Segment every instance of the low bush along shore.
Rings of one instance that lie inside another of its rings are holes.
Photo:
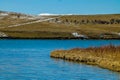
[[[103,68],[104,68],[115,71],[120,72],[120,46],[116,46],[110,45],[108,46],[97,47],[81,48],[77,48],[69,50],[58,50],[51,52],[51,55],[49,55],[53,58],[58,58],[72,61],[86,63],[86,64],[97,65]]]

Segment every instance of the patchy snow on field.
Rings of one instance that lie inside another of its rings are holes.
[[[0,16],[8,16],[10,14],[6,13],[0,13]]]
[[[0,37],[8,37],[5,33],[1,32],[0,33]]]

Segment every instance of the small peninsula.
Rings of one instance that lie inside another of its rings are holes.
[[[55,58],[67,60],[77,62],[83,63],[91,65],[96,65],[103,68],[118,72],[120,72],[120,46],[116,46],[111,45],[107,46],[97,47],[81,48],[76,48],[68,50],[56,50],[50,53],[52,54],[50,56],[53,58]]]

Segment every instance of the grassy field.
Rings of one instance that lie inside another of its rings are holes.
[[[14,19],[8,17],[4,17],[4,18],[0,20],[0,29],[2,27],[6,27],[12,25],[23,23],[30,22],[32,20],[20,19],[16,19],[18,18]]]
[[[86,48],[86,49],[81,48],[77,48],[69,50],[58,50],[51,52],[51,57],[56,58],[64,59],[67,60],[71,61],[80,62],[92,65],[97,65],[103,68],[107,68],[107,69],[115,71],[120,72],[120,46],[116,46],[110,45],[109,46],[95,47]]]
[[[73,30],[71,26],[71,29],[63,25],[57,25],[49,23],[43,22],[42,23],[38,23],[32,24],[27,25],[18,27],[8,28],[1,29],[1,31],[5,33],[6,35],[7,33],[10,37],[14,37],[27,38],[63,38],[61,37],[67,38],[72,37],[71,33]],[[68,30],[65,30],[66,29]]]
[[[5,15],[1,16],[3,15],[0,15],[0,29],[2,27],[6,27],[12,25],[23,23],[29,22],[33,20],[26,19],[23,17],[33,17],[31,16],[27,16],[29,15],[19,13],[11,12],[0,11],[0,14],[8,14],[4,16]],[[21,19],[21,17],[22,17],[22,18]]]
[[[120,24],[115,21],[118,20],[119,22],[120,16],[119,14],[115,14],[117,15],[79,15],[63,16],[53,16],[54,18],[56,17],[56,19],[48,21],[38,23],[30,24],[22,26],[15,27],[9,28],[0,29],[0,31],[5,33],[6,34],[10,37],[25,38],[25,37],[28,38],[62,38],[60,39],[69,38],[67,39],[73,38],[71,39],[76,38],[76,37],[72,35],[72,33],[77,32],[79,34],[87,36],[90,39],[120,39],[120,35],[118,35],[120,32]],[[109,24],[107,23],[100,23],[105,21],[109,22]],[[111,19],[113,21],[114,19],[114,23],[111,23]],[[85,21],[81,23],[82,20],[84,20]],[[86,23],[87,20],[89,20],[90,21]],[[94,22],[92,21],[97,21],[99,22]],[[53,17],[52,16],[48,16],[51,17]],[[79,24],[78,22],[79,20]],[[12,23],[11,21],[10,23]]]

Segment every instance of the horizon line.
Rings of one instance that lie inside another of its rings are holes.
[[[84,14],[76,13],[64,13],[66,14],[62,13],[53,13],[45,12],[36,14],[30,13],[21,12],[15,11],[2,10],[0,10],[1,11],[5,12],[9,12],[13,13],[11,12],[15,13],[19,13],[29,15],[37,15],[44,14],[57,15],[108,15],[106,14],[110,15],[114,14],[117,15],[115,14],[120,14],[120,13],[87,13],[89,14],[85,13],[86,14],[82,13]]]

